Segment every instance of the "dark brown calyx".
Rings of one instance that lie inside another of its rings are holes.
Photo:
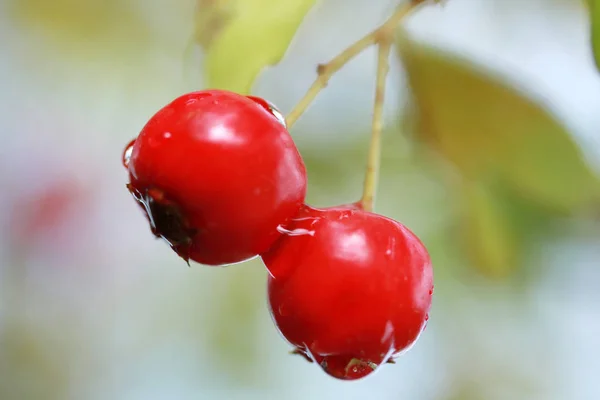
[[[127,187],[137,202],[143,207],[148,218],[152,233],[156,236],[166,241],[177,254],[189,264],[190,250],[193,238],[198,231],[190,227],[179,207],[176,203],[166,198],[164,193],[161,189],[154,188],[139,190],[131,184],[127,184]]]

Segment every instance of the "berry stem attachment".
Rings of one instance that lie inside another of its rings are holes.
[[[392,42],[392,32],[390,31],[381,36],[381,40],[378,47],[378,55],[375,96],[373,113],[371,137],[364,182],[363,193],[360,203],[365,211],[373,211],[376,190],[379,178],[381,147],[381,140],[383,125],[383,108],[385,96],[385,90],[386,80],[389,69],[389,58]]]
[[[303,97],[286,117],[286,123],[289,130],[312,103],[322,89],[326,87],[331,77],[349,62],[364,50],[369,47],[376,44],[380,44],[382,40],[387,40],[392,34],[397,25],[419,6],[428,0],[411,0],[400,5],[392,15],[380,26],[351,45],[325,64],[320,64],[317,68],[317,78]]]

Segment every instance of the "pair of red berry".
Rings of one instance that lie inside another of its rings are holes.
[[[385,217],[362,210],[359,204],[318,210],[304,204],[307,182],[305,166],[278,110],[265,100],[221,90],[209,90],[186,94],[176,99],[155,114],[125,151],[123,160],[130,174],[129,190],[145,211],[154,234],[165,239],[181,258],[212,266],[230,264],[261,256],[269,272],[268,295],[271,314],[282,335],[296,348],[295,352],[320,365],[328,374],[341,379],[356,379],[367,375],[413,344],[427,323],[433,288],[431,263],[426,249],[416,236],[400,223]]]

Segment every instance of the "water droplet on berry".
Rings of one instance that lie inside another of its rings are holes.
[[[426,314],[425,317],[425,321],[428,321],[429,319],[429,314]]]
[[[289,315],[289,309],[285,304],[281,304],[278,308],[279,314],[283,317]]]
[[[294,355],[299,355],[309,362],[312,363],[314,362],[312,358],[308,355],[306,351],[298,348],[297,348],[290,352]]]
[[[247,97],[260,105],[265,109],[272,115],[273,115],[280,124],[287,128],[287,124],[283,115],[275,105],[267,100],[254,96],[247,96]]]
[[[314,230],[310,230],[299,228],[291,230],[285,228],[280,225],[277,227],[277,231],[282,234],[284,234],[290,236],[301,236],[305,235],[314,236],[315,232]]]
[[[392,321],[388,321],[386,324],[384,333],[381,339],[381,343],[384,343],[389,340],[392,336],[394,332],[394,328],[392,323],[390,322]]]
[[[325,356],[320,363],[320,365],[326,373],[336,378],[346,380],[354,380],[362,378],[368,375],[376,370],[378,366],[377,364],[370,361],[341,355],[339,356]]]
[[[311,228],[312,227],[318,222],[322,219],[321,218],[309,217],[303,217],[299,218],[295,218],[292,220],[297,222],[300,221],[311,221],[310,224]]]
[[[278,121],[280,123],[285,127],[287,127],[286,120],[285,122],[285,118],[283,115],[275,106],[270,103],[267,104],[269,104],[271,113],[273,114]]]
[[[136,141],[136,139],[134,139],[129,142],[124,151],[122,155],[122,163],[125,168],[128,168],[133,149],[133,147]]]

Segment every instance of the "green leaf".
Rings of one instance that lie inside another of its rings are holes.
[[[196,42],[204,48],[206,54],[205,61],[205,70],[208,86],[243,93],[249,93],[254,80],[264,67],[276,64],[282,58],[305,15],[316,0],[289,0],[283,1],[261,0],[199,0],[196,22]]]
[[[487,71],[453,55],[401,38],[398,43],[399,52],[406,69],[409,84],[412,90],[417,130],[422,141],[433,148],[458,168],[460,172],[471,180],[501,179],[519,192],[521,196],[549,209],[569,213],[598,201],[600,192],[600,183],[583,159],[581,151],[562,124],[549,112],[515,87]]]
[[[218,295],[219,301],[211,306],[206,327],[202,327],[204,336],[207,340],[207,346],[214,354],[213,368],[220,369],[221,373],[234,377],[235,382],[248,384],[256,380],[260,375],[260,370],[255,367],[264,363],[264,355],[258,347],[260,330],[257,329],[261,312],[265,312],[265,293],[267,274],[261,260],[256,259],[230,271],[234,273],[225,277]]]
[[[5,318],[3,322],[2,341],[0,341],[0,368],[3,372],[0,376],[0,398],[5,399],[17,398],[24,399],[42,398],[47,399],[63,399],[68,397],[70,382],[68,368],[61,367],[72,360],[72,354],[65,344],[66,332],[59,339],[49,331],[41,330],[39,325],[35,325],[11,318]]]
[[[494,278],[503,278],[511,274],[518,266],[520,254],[516,232],[511,224],[506,205],[493,191],[491,187],[480,182],[475,183],[469,182],[464,184],[462,188],[463,202],[463,216],[461,229],[464,235],[466,250],[475,267],[486,276]]]
[[[600,0],[589,0],[590,13],[591,19],[591,35],[592,47],[597,68],[600,70]]]
[[[56,46],[61,50],[89,61],[89,53],[101,53],[106,58],[106,49],[117,50],[130,55],[141,47],[152,44],[152,32],[142,14],[129,2],[121,0],[105,0],[101,1],[85,0],[8,0],[7,5],[8,15],[19,23],[28,28],[30,33],[37,36],[38,40],[47,45]]]

